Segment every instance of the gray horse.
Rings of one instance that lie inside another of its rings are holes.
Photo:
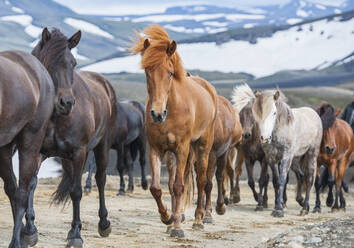
[[[301,204],[303,208],[299,214],[303,215],[307,214],[309,210],[309,195],[314,180],[314,176],[317,164],[317,157],[319,152],[322,136],[322,125],[320,117],[313,109],[306,107],[291,109],[286,103],[286,98],[278,91],[267,91],[251,96],[255,101],[252,110],[256,121],[260,128],[262,148],[268,161],[270,161],[274,164],[279,164],[279,188],[276,194],[276,202],[275,209],[271,215],[275,217],[283,217],[283,193],[290,167],[300,165],[305,173],[306,192],[305,201]]]

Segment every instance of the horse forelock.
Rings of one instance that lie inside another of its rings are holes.
[[[173,71],[175,79],[180,79],[186,76],[179,54],[175,51],[171,56],[168,57],[167,50],[171,43],[170,39],[167,32],[159,25],[150,25],[145,29],[141,32],[147,37],[144,37],[136,31],[137,38],[134,42],[131,52],[134,54],[141,53],[141,65],[142,69],[154,69],[161,66],[168,68],[173,67]],[[146,38],[148,38],[150,45],[145,50],[144,43]]]
[[[62,60],[65,55],[66,48],[68,48],[68,40],[66,36],[62,33],[61,33],[59,29],[53,28],[51,32],[50,38],[44,45],[42,40],[38,43],[34,49],[33,48],[32,54],[40,60],[45,67],[46,67],[57,64],[58,62]]]
[[[231,97],[232,102],[235,107],[240,111],[250,102],[255,99],[255,96],[251,88],[246,84],[241,84],[243,85],[236,86],[233,90]]]
[[[327,130],[334,125],[336,118],[334,109],[332,105],[331,106],[328,102],[322,101],[324,102],[321,102],[316,110],[316,111],[319,115],[320,116],[324,132],[326,130]]]

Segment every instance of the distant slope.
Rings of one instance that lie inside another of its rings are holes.
[[[342,14],[337,15],[305,22],[295,25],[289,26],[279,26],[264,27],[264,30],[268,30],[268,33],[261,32],[261,26],[247,31],[243,30],[242,36],[237,35],[235,36],[230,35],[223,42],[217,43],[216,41],[220,34],[208,35],[210,42],[201,42],[207,40],[202,37],[186,43],[178,43],[178,51],[182,58],[185,68],[189,70],[215,71],[228,72],[244,72],[258,77],[262,77],[273,74],[279,71],[288,70],[302,70],[321,69],[329,66],[336,61],[346,57],[354,51],[354,11],[350,11]],[[139,55],[120,57],[105,60],[83,68],[104,73],[131,72],[141,72]],[[252,37],[254,34],[254,43],[241,37]],[[224,34],[232,34],[233,30]]]

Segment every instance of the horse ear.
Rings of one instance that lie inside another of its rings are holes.
[[[280,95],[280,91],[279,93],[278,89],[274,95],[274,99],[275,101],[278,100],[278,99]]]
[[[42,32],[42,45],[43,45],[50,40],[51,36],[51,35],[47,27],[45,27]]]
[[[341,112],[343,110],[340,108],[338,109],[337,109],[334,115],[337,117]]]
[[[144,50],[146,50],[150,45],[150,43],[148,39],[145,39],[144,44]]]
[[[72,37],[68,39],[68,45],[69,49],[71,49],[77,46],[81,38],[81,32],[79,29],[79,31],[75,33]]]
[[[169,45],[167,49],[167,51],[166,51],[168,56],[172,56],[175,51],[176,51],[177,45],[176,41],[174,39]]]

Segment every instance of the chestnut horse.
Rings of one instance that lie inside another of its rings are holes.
[[[1,77],[0,90],[1,94],[0,101],[0,176],[4,182],[4,188],[5,192],[9,198],[11,205],[14,223],[13,234],[10,247],[19,247],[27,245],[25,241],[21,239],[22,220],[27,207],[30,196],[30,186],[32,178],[37,174],[40,155],[40,150],[54,105],[54,86],[51,78],[47,71],[37,59],[30,54],[19,51],[5,51],[0,53],[0,79]],[[12,161],[13,150],[15,146],[19,149],[19,184],[17,188],[16,178],[13,172]],[[24,233],[24,239],[28,239],[28,235]]]
[[[209,154],[209,159],[207,175],[207,182],[205,186],[206,200],[205,208],[206,212],[203,222],[206,223],[212,223],[212,218],[211,193],[213,185],[212,181],[215,171],[215,164],[216,166],[216,176],[218,187],[218,193],[216,211],[219,215],[223,215],[225,212],[224,199],[225,191],[223,187],[224,179],[224,173],[227,167],[231,165],[229,159],[231,148],[235,147],[241,140],[242,128],[238,116],[238,112],[236,112],[231,103],[225,98],[221,96],[218,96],[217,107],[217,114],[214,129],[214,142],[211,150]],[[231,184],[231,190],[233,188]]]
[[[82,195],[81,178],[88,151],[94,151],[97,166],[96,181],[99,193],[99,214],[100,220],[98,226],[99,234],[104,237],[108,236],[111,230],[110,223],[107,219],[108,212],[105,205],[104,189],[106,180],[106,168],[109,157],[109,150],[113,142],[117,114],[115,93],[112,87],[104,77],[96,73],[74,70],[76,62],[70,50],[79,44],[81,36],[80,30],[70,38],[65,37],[57,28],[50,33],[46,27],[42,33],[42,38],[31,53],[38,58],[48,71],[53,80],[56,91],[56,99],[55,110],[51,118],[41,150],[42,154],[46,157],[59,156],[62,160],[63,174],[62,179],[54,195],[54,202],[58,203],[65,202],[71,197],[73,208],[73,220],[67,238],[69,247],[80,247],[84,244],[80,233],[82,225],[80,218],[80,202]],[[30,226],[34,227],[34,212],[27,212]]]
[[[151,25],[144,30],[145,38],[137,33],[138,38],[131,52],[141,54],[141,65],[146,75],[148,97],[146,101],[146,117],[145,128],[150,151],[149,155],[151,170],[151,183],[150,190],[157,204],[162,222],[166,224],[174,223],[170,235],[180,237],[184,236],[181,223],[184,207],[182,203],[183,195],[187,195],[193,180],[185,182],[184,177],[193,171],[192,165],[186,169],[188,156],[191,148],[196,158],[197,171],[198,202],[195,214],[194,228],[202,228],[204,212],[202,202],[207,170],[209,153],[212,147],[214,138],[214,126],[217,109],[217,96],[214,88],[204,79],[197,77],[188,77],[182,65],[182,61],[176,51],[177,45],[176,41],[171,42],[167,33],[163,28],[157,25]],[[169,212],[162,200],[162,194],[160,183],[161,160],[166,153],[170,189],[173,215]],[[184,198],[185,203],[189,202]]]
[[[332,208],[332,212],[341,209],[345,209],[346,204],[342,190],[343,177],[348,166],[353,160],[354,140],[354,136],[351,128],[347,122],[336,118],[340,111],[341,110],[335,112],[333,107],[328,102],[322,102],[315,111],[320,115],[323,127],[323,136],[317,164],[317,171],[315,183],[316,193],[316,204],[313,212],[321,212],[320,193],[321,184],[320,181],[320,169],[321,165],[327,166],[329,171],[329,176],[328,180],[329,190],[327,201],[327,206]],[[332,188],[334,183],[336,187],[335,200],[334,205],[332,206],[333,202]],[[340,206],[337,204],[340,197]]]

